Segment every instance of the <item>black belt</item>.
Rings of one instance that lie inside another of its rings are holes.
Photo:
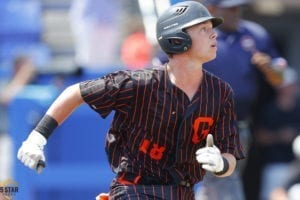
[[[163,181],[160,179],[159,178],[147,175],[148,176],[138,175],[133,173],[127,172],[122,172],[117,175],[117,179],[119,183],[127,185],[178,185],[186,187],[192,187],[193,185],[188,181],[181,181],[177,183],[173,182],[174,181],[167,182]]]

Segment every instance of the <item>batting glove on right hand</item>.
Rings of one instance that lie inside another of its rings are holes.
[[[202,168],[208,171],[215,173],[219,173],[219,172],[223,171],[224,167],[224,163],[223,158],[221,154],[219,149],[213,144],[213,137],[210,133],[207,137],[207,140],[206,147],[201,148],[196,151],[196,158],[199,163],[202,164]]]
[[[38,132],[34,130],[33,130],[28,137],[22,144],[18,151],[17,157],[23,164],[31,169],[37,169],[37,164],[41,161],[45,162],[45,158],[43,149],[47,142],[46,138]]]

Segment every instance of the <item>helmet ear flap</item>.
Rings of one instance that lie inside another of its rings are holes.
[[[162,47],[167,48],[162,50],[166,50],[169,53],[175,53],[187,51],[191,46],[192,45],[192,41],[189,35],[185,32],[177,32],[175,35],[174,33],[168,34],[163,34],[159,39],[163,43]]]

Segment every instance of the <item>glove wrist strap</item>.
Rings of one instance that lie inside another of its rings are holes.
[[[229,169],[229,164],[228,160],[224,157],[222,155],[222,158],[224,165],[223,169],[221,171],[213,173],[216,174],[214,175],[220,176],[226,173]]]
[[[43,147],[47,142],[46,138],[41,134],[35,130],[33,130],[29,135],[26,141],[24,141],[25,143],[28,142],[32,144],[36,144],[37,145],[42,149],[43,149]]]
[[[42,135],[47,139],[48,139],[54,130],[58,125],[58,123],[54,118],[49,115],[45,115],[40,121],[37,125],[35,129],[38,132]]]

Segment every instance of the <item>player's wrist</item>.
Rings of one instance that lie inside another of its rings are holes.
[[[40,121],[37,125],[35,129],[34,130],[41,134],[46,139],[48,139],[52,133],[58,125],[58,123],[53,117],[49,115],[45,115]]]
[[[27,143],[33,144],[37,145],[40,149],[43,149],[44,145],[46,145],[47,141],[45,137],[42,134],[35,130],[33,130],[29,135],[26,141],[24,142]]]
[[[222,163],[220,165],[221,167],[219,168],[221,169],[213,173],[217,176],[220,176],[226,174],[224,173],[228,172],[229,168],[229,164],[228,160],[224,157],[222,155]]]

